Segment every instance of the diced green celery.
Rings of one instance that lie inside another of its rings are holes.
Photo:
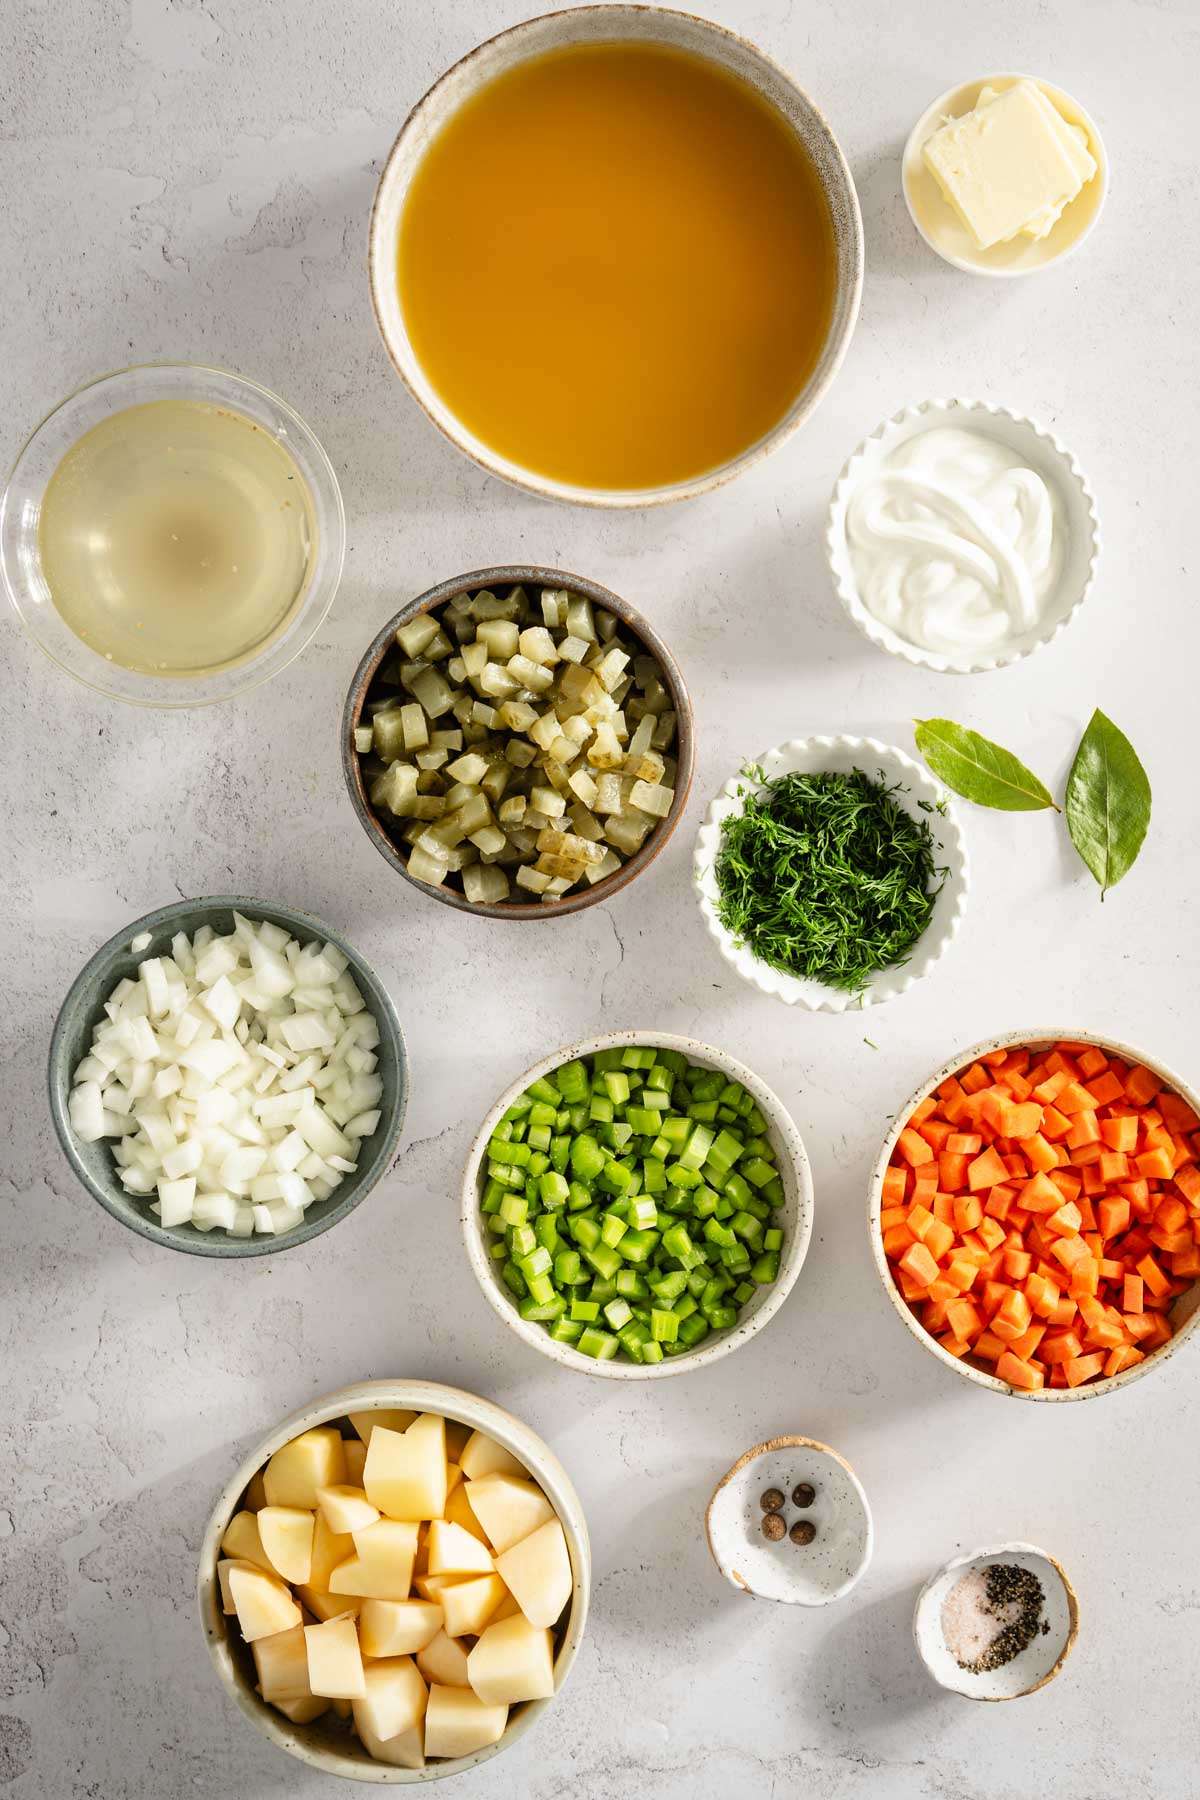
[[[530,1278],[527,1283],[530,1295],[537,1303],[548,1303],[555,1296],[555,1290],[552,1282],[548,1275],[543,1274]]]
[[[686,1290],[688,1277],[684,1269],[669,1271],[659,1279],[650,1283],[651,1292],[659,1299],[668,1305]]]
[[[680,1322],[678,1313],[653,1309],[651,1313],[651,1335],[654,1341],[661,1343],[674,1342],[678,1335]]]
[[[553,1210],[565,1206],[569,1193],[569,1185],[562,1175],[552,1170],[544,1173],[538,1178],[538,1189],[543,1206]]]
[[[519,1258],[532,1252],[538,1241],[534,1229],[526,1224],[510,1227],[508,1231],[508,1246],[514,1257]]]
[[[641,1182],[643,1191],[647,1194],[663,1193],[667,1187],[665,1168],[661,1161],[652,1159],[643,1162],[641,1168]]]
[[[602,1078],[607,1095],[610,1101],[617,1104],[624,1104],[629,1100],[631,1089],[628,1073],[618,1069],[604,1072]]]
[[[748,1182],[760,1189],[775,1178],[775,1170],[759,1156],[753,1156],[740,1164],[740,1172]]]
[[[709,1148],[713,1141],[713,1133],[709,1127],[701,1123],[696,1123],[680,1156],[679,1161],[680,1166],[694,1172],[699,1172],[708,1154]]]
[[[782,1248],[783,1238],[782,1230],[772,1227],[765,1232],[763,1245],[764,1251],[777,1251]]]
[[[501,1271],[501,1277],[505,1284],[516,1297],[522,1298],[528,1293],[527,1285],[519,1269],[510,1261],[505,1264]]]
[[[589,1108],[589,1117],[592,1122],[605,1123],[611,1123],[614,1117],[614,1108],[612,1100],[605,1095],[593,1094]]]
[[[688,1167],[680,1161],[667,1163],[666,1172],[667,1182],[674,1187],[689,1189],[703,1185],[698,1171]]]
[[[627,1262],[638,1264],[645,1262],[659,1242],[658,1232],[652,1230],[630,1229],[622,1237],[617,1247],[622,1258]]]
[[[538,1302],[532,1296],[520,1302],[518,1308],[520,1316],[526,1321],[548,1323],[558,1319],[565,1312],[566,1303],[562,1296],[552,1292],[552,1296],[548,1301]]]
[[[678,1335],[680,1343],[688,1347],[693,1347],[709,1335],[710,1326],[701,1314],[697,1313],[681,1322]]]
[[[524,1195],[506,1194],[498,1210],[498,1215],[507,1225],[514,1226],[524,1225],[528,1216],[529,1207]]]
[[[533,1228],[538,1243],[553,1255],[557,1250],[559,1243],[557,1223],[553,1213],[541,1213],[535,1219]]]
[[[618,1331],[632,1319],[632,1311],[627,1301],[619,1296],[606,1303],[603,1309],[605,1318],[610,1327],[614,1331]]]
[[[662,1345],[656,1341],[651,1340],[641,1346],[642,1361],[647,1364],[660,1362],[664,1359]]]
[[[588,1134],[584,1133],[576,1137],[571,1146],[570,1161],[572,1172],[581,1179],[589,1182],[595,1180],[604,1169],[606,1160],[605,1153],[595,1139]]]
[[[572,1296],[570,1303],[570,1315],[573,1320],[588,1323],[595,1321],[599,1317],[600,1307],[596,1302]]]
[[[570,1223],[573,1235],[576,1241],[585,1252],[593,1249],[601,1242],[601,1229],[594,1219],[578,1213],[571,1218]]]
[[[779,1258],[777,1252],[764,1252],[751,1266],[751,1278],[758,1285],[769,1285],[778,1278]]]
[[[586,1065],[579,1059],[564,1064],[556,1070],[553,1078],[563,1098],[570,1104],[580,1103],[588,1097],[590,1087]]]
[[[630,1202],[630,1222],[636,1229],[648,1229],[657,1223],[657,1208],[653,1199],[648,1197],[636,1199]]]
[[[554,1258],[554,1279],[559,1286],[574,1286],[582,1279],[582,1266],[579,1252],[571,1249],[561,1249]]]
[[[581,1335],[584,1327],[581,1323],[562,1315],[552,1325],[549,1333],[550,1337],[556,1341],[568,1343],[576,1343]]]
[[[557,1107],[560,1100],[559,1090],[548,1080],[543,1077],[537,1079],[526,1091],[525,1098],[531,1103],[539,1100],[549,1106]]]
[[[592,1326],[584,1330],[575,1347],[582,1353],[598,1360],[610,1360],[616,1355],[619,1348],[619,1340],[613,1335],[600,1331]]]
[[[597,1243],[595,1247],[584,1250],[584,1259],[601,1275],[610,1278],[614,1276],[620,1265],[620,1258],[616,1250],[602,1243]]]

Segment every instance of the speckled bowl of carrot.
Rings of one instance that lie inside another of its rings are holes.
[[[875,1259],[885,1290],[909,1331],[939,1360],[978,1385],[1012,1397],[1041,1401],[1082,1400],[1112,1392],[1161,1365],[1195,1332],[1200,1314],[1200,1097],[1161,1063],[1125,1044],[1083,1033],[1029,1030],[986,1041],[954,1057],[898,1112],[873,1174],[869,1224]]]

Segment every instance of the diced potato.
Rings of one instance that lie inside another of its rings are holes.
[[[352,1426],[358,1436],[365,1444],[369,1444],[372,1431],[379,1425],[395,1432],[405,1432],[419,1415],[413,1411],[404,1409],[380,1408],[369,1411],[348,1414]]]
[[[359,1438],[344,1440],[344,1450],[348,1485],[361,1487],[366,1455],[366,1442]]]
[[[418,1524],[382,1518],[353,1534],[355,1554],[332,1569],[328,1584],[330,1593],[398,1600],[407,1598],[411,1589],[417,1546]]]
[[[423,1414],[402,1434],[377,1427],[369,1443],[363,1483],[369,1500],[388,1518],[417,1522],[444,1516],[447,1488],[444,1419],[432,1414]]]
[[[303,1625],[297,1624],[290,1629],[256,1640],[251,1646],[259,1685],[263,1698],[271,1703],[311,1697],[304,1630]]]
[[[364,1747],[374,1760],[394,1766],[412,1769],[422,1769],[426,1766],[423,1745],[423,1729],[419,1726],[386,1740],[376,1737],[365,1717],[359,1720],[358,1709],[362,1702],[355,1702],[355,1726]]]
[[[509,1550],[555,1517],[553,1508],[540,1487],[533,1481],[498,1470],[465,1483],[466,1500],[494,1550],[499,1553]]]
[[[264,1493],[269,1506],[315,1509],[317,1489],[339,1484],[345,1481],[345,1459],[340,1433],[334,1427],[317,1427],[302,1434],[274,1453],[264,1469]]]
[[[428,1568],[430,1575],[464,1576],[490,1573],[494,1567],[493,1559],[486,1547],[476,1537],[459,1526],[444,1520],[432,1520],[429,1527]]]
[[[229,1593],[236,1613],[241,1634],[247,1643],[287,1630],[301,1623],[301,1613],[287,1585],[276,1576],[249,1563],[235,1562],[229,1565],[227,1578]]]
[[[216,1569],[222,1612],[230,1617],[236,1613],[236,1607],[233,1601],[229,1579],[231,1571],[237,1566],[256,1567],[261,1565],[246,1563],[240,1563],[236,1560],[226,1558],[218,1561]]]
[[[330,1530],[336,1534],[348,1534],[364,1529],[379,1518],[379,1512],[368,1500],[361,1487],[342,1485],[318,1490],[318,1507]]]
[[[477,1634],[490,1619],[506,1594],[505,1584],[496,1574],[490,1574],[464,1580],[457,1580],[440,1591],[439,1598],[445,1617],[445,1631],[452,1637]]]
[[[262,1546],[274,1570],[285,1580],[294,1584],[304,1584],[310,1580],[314,1532],[314,1514],[310,1510],[293,1507],[267,1505],[256,1516]]]
[[[468,1655],[468,1680],[477,1697],[486,1704],[511,1704],[552,1696],[555,1690],[552,1633],[547,1629],[534,1626],[519,1612],[512,1617],[487,1625]]]
[[[439,1603],[422,1599],[390,1600],[366,1598],[361,1607],[358,1626],[361,1649],[365,1656],[374,1658],[416,1654],[430,1645],[444,1626],[444,1613]]]
[[[304,1610],[318,1620],[326,1620],[346,1615],[357,1616],[363,1603],[360,1597],[331,1593],[327,1590],[319,1590],[307,1584],[296,1589],[295,1593]]]
[[[243,1509],[250,1512],[256,1512],[267,1502],[261,1469],[251,1479],[242,1502]]]
[[[276,1572],[273,1565],[262,1544],[256,1514],[243,1509],[233,1516],[221,1540],[221,1549],[228,1558],[248,1561],[272,1573]]]
[[[501,1739],[507,1723],[508,1705],[486,1705],[468,1688],[435,1685],[430,1688],[425,1723],[425,1755],[452,1758],[464,1757]]]
[[[567,1544],[561,1523],[556,1517],[497,1557],[496,1566],[499,1575],[513,1594],[527,1619],[536,1626],[553,1626],[571,1597],[573,1581]]]
[[[457,1525],[478,1539],[481,1544],[489,1545],[483,1526],[477,1518],[470,1504],[468,1496],[468,1483],[461,1481],[458,1486],[452,1488],[448,1495],[445,1512],[446,1520]]]
[[[523,1477],[528,1477],[528,1470],[507,1449],[479,1430],[473,1430],[459,1450],[457,1459],[466,1480],[474,1480],[493,1473],[501,1473]]]
[[[312,1693],[329,1698],[356,1699],[365,1694],[365,1678],[354,1617],[344,1616],[304,1627],[309,1683]]]
[[[309,1724],[329,1711],[332,1703],[326,1699],[311,1696],[307,1698],[273,1700],[271,1704],[292,1722],[298,1724]]]
[[[425,1715],[427,1700],[426,1684],[411,1657],[404,1655],[367,1663],[363,1670],[365,1692],[355,1701],[355,1722],[364,1721],[373,1736],[386,1740],[419,1727]]]
[[[458,1641],[449,1637],[443,1629],[416,1657],[417,1666],[427,1683],[465,1688],[469,1686],[466,1650]]]

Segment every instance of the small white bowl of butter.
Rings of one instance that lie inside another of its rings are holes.
[[[1070,254],[1090,234],[1102,210],[1108,187],[1108,164],[1104,145],[1094,121],[1072,96],[1046,80],[1006,72],[974,80],[947,91],[928,107],[910,133],[902,158],[902,189],[913,223],[930,248],[952,266],[967,272],[1005,278],[1040,272]]]
[[[927,401],[890,417],[852,453],[835,484],[827,520],[826,548],[835,590],[854,623],[878,647],[923,668],[975,675],[1011,665],[1051,641],[1075,616],[1091,589],[1101,544],[1094,496],[1075,458],[1059,440],[1029,418],[989,402],[952,397]]]

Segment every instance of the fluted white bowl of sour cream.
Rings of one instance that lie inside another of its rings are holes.
[[[835,590],[854,623],[877,647],[934,671],[973,674],[1009,666],[1050,642],[1075,616],[1092,587],[1101,544],[1095,498],[1075,457],[1055,436],[1029,418],[988,402],[955,398],[930,400],[890,417],[852,453],[835,484],[827,520],[826,547]]]

